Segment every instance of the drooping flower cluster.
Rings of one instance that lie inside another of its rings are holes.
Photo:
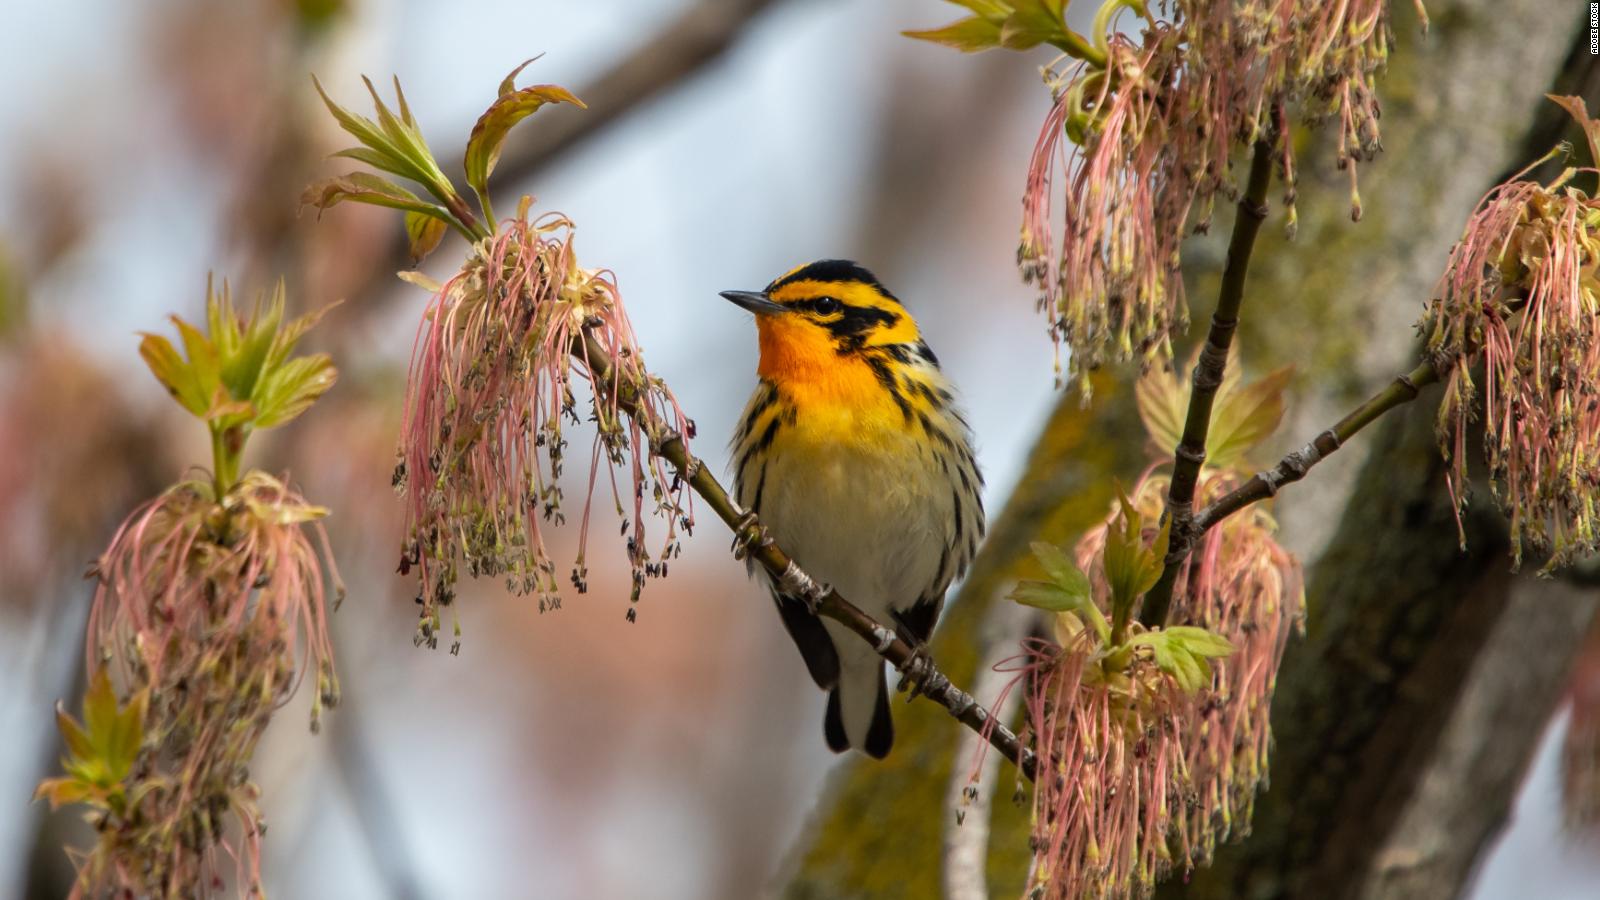
[[[1104,71],[1081,64],[1076,74],[1052,86],[1059,96],[1047,119],[1029,167],[1019,259],[1025,280],[1040,287],[1039,307],[1049,315],[1052,338],[1071,347],[1070,367],[1081,389],[1087,386],[1087,373],[1109,358],[1153,359],[1171,354],[1169,334],[1187,328],[1187,310],[1177,272],[1184,226],[1199,190],[1190,181],[1206,167],[1173,166],[1169,144],[1145,136],[1163,128],[1161,105],[1180,71],[1159,40],[1141,48],[1120,37],[1109,43]],[[1056,250],[1053,232],[1056,169],[1065,168],[1065,231]],[[1062,147],[1063,138],[1085,143],[1086,151],[1075,154]],[[1176,40],[1176,32],[1159,23],[1168,40]],[[1091,133],[1086,109],[1096,111]]]
[[[435,248],[450,227],[472,242],[460,272],[435,291],[414,343],[395,484],[408,498],[400,571],[419,570],[421,615],[417,643],[437,647],[442,607],[452,604],[459,576],[504,576],[509,591],[538,595],[540,610],[560,605],[559,580],[539,523],[563,521],[564,426],[582,422],[573,376],[589,383],[588,417],[596,424],[572,584],[586,591],[585,545],[595,485],[604,460],[632,567],[634,601],[647,577],[666,574],[668,561],[678,553],[677,529],[691,527],[685,484],[669,474],[653,449],[670,434],[691,438],[693,428],[663,384],[647,372],[612,275],[580,266],[573,250],[573,223],[558,214],[530,220],[527,196],[514,217],[499,221],[492,212],[487,184],[510,128],[550,103],[582,103],[559,85],[514,86],[524,63],[502,80],[497,98],[476,122],[467,142],[463,168],[484,220],[480,220],[432,156],[396,82],[398,115],[368,85],[378,117],[374,122],[322,97],[341,127],[362,144],[339,153],[418,184],[432,201],[372,172],[357,172],[310,186],[304,201],[323,209],[348,200],[402,209],[413,255],[421,259]],[[654,555],[646,546],[646,504],[667,521],[666,533]],[[617,467],[627,467],[626,485],[616,478]]]
[[[1023,582],[1013,597],[1055,613],[1057,645],[1035,640],[1025,647],[1029,719],[1040,764],[1034,799],[1034,868],[1030,886],[1045,898],[1144,897],[1165,872],[1207,864],[1221,841],[1247,833],[1255,796],[1266,777],[1270,743],[1269,707],[1287,638],[1304,619],[1303,579],[1299,562],[1275,541],[1273,517],[1261,506],[1249,506],[1207,531],[1175,574],[1172,625],[1148,630],[1130,618],[1136,600],[1154,584],[1164,565],[1168,535],[1161,521],[1168,476],[1149,471],[1102,525],[1082,536],[1070,561],[1061,550],[1041,545],[1034,549],[1050,582]],[[1283,369],[1247,386],[1235,374],[1219,389],[1207,454],[1220,465],[1203,469],[1196,500],[1209,503],[1246,479],[1245,454],[1271,433],[1283,414],[1282,391],[1288,372]],[[1156,448],[1171,447],[1186,399],[1181,379],[1153,370],[1138,387],[1140,410]]]
[[[1594,498],[1600,490],[1600,200],[1577,187],[1580,174],[1595,178],[1594,170],[1568,170],[1548,185],[1519,177],[1492,190],[1478,206],[1451,255],[1424,322],[1434,365],[1449,373],[1439,415],[1440,445],[1451,464],[1450,489],[1458,507],[1466,502],[1467,432],[1476,417],[1481,394],[1485,457],[1494,494],[1509,513],[1514,559],[1520,564],[1524,545],[1551,552],[1546,570],[1600,548],[1600,527]],[[1591,126],[1580,100],[1566,97],[1565,103],[1586,126]],[[1475,383],[1473,369],[1481,358],[1483,385]]]
[[[1260,504],[1248,507],[1209,530],[1180,568],[1174,589],[1172,620],[1203,628],[1228,640],[1234,652],[1214,662],[1210,693],[1184,724],[1183,745],[1191,793],[1179,815],[1188,819],[1174,830],[1188,867],[1209,863],[1217,844],[1231,836],[1247,834],[1256,794],[1267,776],[1271,739],[1269,712],[1277,673],[1290,634],[1304,626],[1304,584],[1300,562],[1275,541],[1276,521]],[[1153,474],[1144,479],[1133,492],[1136,508],[1151,522],[1160,516],[1167,488],[1167,477]],[[1243,480],[1242,473],[1224,469],[1206,469],[1196,492],[1201,504],[1226,494]],[[1108,525],[1085,534],[1075,551],[1086,572],[1103,552]]]
[[[208,297],[208,332],[176,319],[186,355],[158,335],[146,335],[140,352],[174,399],[211,427],[214,471],[180,482],[132,512],[90,570],[97,583],[85,641],[92,685],[82,725],[58,715],[68,747],[67,776],[43,782],[38,793],[56,803],[87,802],[100,838],[93,849],[79,855],[81,890],[93,896],[204,896],[224,888],[225,862],[232,861],[235,884],[259,892],[261,824],[247,765],[271,717],[306,676],[316,679],[311,728],[338,696],[328,631],[328,607],[344,594],[320,520],[326,514],[281,481],[257,470],[237,475],[245,440],[253,430],[277,426],[298,416],[334,383],[335,373],[326,355],[291,356],[295,344],[317,315],[284,322],[282,288],[247,320],[237,318],[226,291]],[[129,698],[125,710],[116,701],[118,689]]]
[[[1269,138],[1286,188],[1285,200],[1293,228],[1294,163],[1288,128],[1291,116],[1312,124],[1330,118],[1338,121],[1338,165],[1351,173],[1353,215],[1360,217],[1354,166],[1380,149],[1375,79],[1385,64],[1391,43],[1388,0],[1180,0],[1160,5],[1142,0],[1103,0],[1087,39],[1066,26],[1067,2],[1044,0],[976,3],[954,0],[976,15],[935,31],[910,33],[964,50],[1054,44],[1074,59],[1062,70],[1045,70],[1055,103],[1046,120],[1028,172],[1019,260],[1025,280],[1037,285],[1055,338],[1071,347],[1070,373],[1081,389],[1087,387],[1087,373],[1108,359],[1156,360],[1170,354],[1169,334],[1186,327],[1188,315],[1179,270],[1179,245],[1190,229],[1206,230],[1216,196],[1235,193],[1228,160],[1236,148]],[[1124,8],[1141,17],[1142,32],[1135,36],[1118,28]],[[1064,187],[1054,185],[1058,170],[1065,175]]]
[[[677,549],[676,528],[689,526],[682,485],[667,475],[639,421],[669,422],[682,434],[690,428],[670,393],[645,371],[631,327],[610,274],[580,268],[573,251],[571,222],[556,215],[536,221],[508,219],[500,233],[478,245],[462,271],[441,288],[427,313],[414,351],[396,482],[407,492],[406,563],[418,566],[423,584],[424,640],[437,640],[438,606],[450,604],[461,567],[470,575],[503,575],[510,591],[537,594],[541,608],[560,605],[558,579],[541,530],[541,519],[562,522],[562,468],[567,442],[563,427],[581,422],[573,384],[575,375],[589,381],[593,400],[588,413],[595,426],[582,519],[585,533],[602,458],[610,467],[611,488],[634,570],[634,599],[646,575],[662,574]],[[645,545],[646,500],[668,523],[661,550],[653,557]],[[597,373],[588,360],[591,347],[617,362],[615,371]],[[582,537],[571,580],[581,592],[586,586]],[[622,396],[647,411],[644,416],[623,416]],[[626,468],[626,486],[618,485],[616,467]]]
[[[1046,898],[1096,898],[1144,895],[1173,863],[1167,838],[1185,805],[1188,776],[1181,736],[1184,721],[1193,717],[1197,701],[1147,655],[1132,654],[1116,668],[1089,631],[1061,633],[1062,646],[1032,639],[1026,644],[1027,714],[1037,750],[1045,751],[1035,782],[1032,845],[1035,861],[1030,871],[1028,896]]]
[[[149,695],[142,746],[147,751],[133,767],[125,805],[109,820],[84,869],[91,883],[125,887],[140,895],[185,896],[195,885],[221,890],[224,858],[236,862],[236,884],[259,885],[260,841],[258,790],[248,779],[248,764],[271,717],[306,675],[316,678],[311,727],[316,730],[321,709],[338,701],[327,626],[328,606],[343,594],[319,518],[326,514],[265,473],[251,472],[219,503],[204,479],[180,483],[133,513],[93,569],[98,582],[87,635],[92,669],[108,668],[129,693]],[[236,840],[223,835],[231,821],[239,826]]]

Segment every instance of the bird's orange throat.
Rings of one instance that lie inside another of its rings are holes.
[[[884,388],[864,358],[854,353],[840,353],[835,339],[827,330],[804,320],[783,315],[757,315],[760,353],[758,373],[762,378],[780,387],[788,397],[801,404],[839,404],[859,408],[889,401]]]

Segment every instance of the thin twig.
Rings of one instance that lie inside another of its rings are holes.
[[[1171,603],[1173,587],[1179,565],[1193,544],[1193,500],[1205,454],[1213,403],[1224,376],[1228,354],[1237,326],[1250,259],[1256,237],[1266,216],[1266,196],[1270,181],[1273,157],[1272,138],[1256,142],[1245,193],[1239,200],[1217,302],[1206,341],[1193,372],[1193,384],[1182,437],[1174,452],[1174,464],[1166,506],[1171,522],[1171,547],[1161,579],[1145,598],[1139,619],[1151,628],[1165,623]]]
[[[613,358],[597,340],[585,333],[570,350],[589,367],[599,391],[618,398],[618,405],[650,435],[651,451],[672,465],[675,471],[735,533],[748,548],[749,558],[759,563],[787,594],[801,597],[821,615],[842,623],[873,647],[878,654],[901,671],[914,687],[913,693],[938,703],[963,724],[986,736],[991,745],[1032,780],[1036,769],[1035,755],[1005,725],[971,695],[952,684],[925,653],[920,655],[893,630],[875,620],[832,589],[812,579],[770,539],[756,517],[735,503],[705,465],[689,453],[681,435],[640,404],[634,385],[618,381]]]
[[[1425,360],[1410,371],[1401,375],[1301,448],[1288,454],[1275,465],[1254,475],[1250,480],[1209,504],[1194,515],[1191,536],[1194,541],[1224,519],[1251,504],[1272,497],[1285,485],[1300,480],[1314,466],[1344,445],[1350,438],[1389,411],[1416,399],[1422,388],[1440,381],[1449,370],[1432,360]],[[1506,315],[1513,315],[1525,308],[1526,298],[1508,297],[1503,291],[1491,305],[1503,306]],[[1473,344],[1460,357],[1471,357],[1477,352]]]
[[[1311,468],[1340,448],[1353,436],[1386,412],[1414,400],[1422,388],[1440,380],[1441,374],[1433,362],[1425,361],[1407,373],[1396,377],[1391,383],[1304,446],[1288,454],[1274,466],[1256,474],[1247,482],[1209,504],[1196,514],[1193,521],[1195,533],[1202,534],[1232,514],[1256,502],[1275,496],[1279,489],[1304,477]]]
[[[991,753],[984,755],[980,771],[975,774],[962,761],[971,759],[982,750],[979,736],[969,731],[962,731],[954,755],[955,762],[946,792],[943,830],[942,879],[944,900],[988,900],[987,863],[993,798],[998,782],[999,755]],[[982,640],[984,649],[975,678],[974,693],[979,696],[998,696],[1014,673],[997,671],[997,666],[1016,654],[1018,645],[1038,619],[1038,611],[1007,601],[1001,601],[985,614]],[[1023,691],[1014,686],[997,704],[994,712],[1002,722],[1012,719],[1020,705]]]

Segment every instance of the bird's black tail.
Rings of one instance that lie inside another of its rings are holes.
[[[877,759],[883,759],[893,746],[894,734],[885,671],[880,663],[877,673],[876,699],[870,724],[856,746],[864,752]],[[824,724],[825,739],[830,749],[837,753],[849,749],[853,744],[844,724],[840,691],[842,684],[830,690]]]

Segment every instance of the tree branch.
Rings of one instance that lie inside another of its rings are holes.
[[[1225,372],[1228,354],[1237,326],[1254,241],[1266,216],[1266,196],[1270,182],[1273,154],[1271,139],[1262,139],[1255,146],[1245,193],[1239,200],[1218,299],[1206,341],[1193,372],[1193,384],[1182,437],[1174,452],[1174,464],[1166,506],[1171,525],[1172,546],[1161,578],[1144,599],[1139,621],[1152,628],[1166,623],[1178,567],[1194,542],[1193,500],[1205,454],[1213,403]]]
[[[953,684],[926,655],[919,655],[909,644],[833,590],[813,580],[769,538],[754,514],[740,508],[700,460],[689,453],[681,435],[640,404],[635,387],[617,379],[614,362],[603,346],[589,334],[574,340],[571,352],[589,367],[597,390],[617,397],[618,406],[639,424],[650,440],[651,452],[670,463],[678,476],[694,490],[749,550],[749,558],[759,563],[786,593],[802,598],[819,614],[839,622],[860,636],[909,680],[915,696],[923,696],[945,708],[949,714],[979,734],[1032,781],[1036,770],[1035,755],[974,697]]]
[[[1446,373],[1433,360],[1425,360],[1410,371],[1401,375],[1301,448],[1288,454],[1271,468],[1255,474],[1249,481],[1211,503],[1193,516],[1191,540],[1195,541],[1213,526],[1247,506],[1275,495],[1281,487],[1302,479],[1311,468],[1340,448],[1353,436],[1387,412],[1417,398],[1422,388],[1440,381]],[[1526,303],[1525,297],[1507,299],[1503,293],[1494,302],[1504,305],[1507,315],[1513,315],[1522,310]],[[1476,344],[1469,346],[1465,355],[1470,356],[1476,353]]]
[[[501,184],[509,186],[525,179],[573,146],[611,126],[627,114],[674,87],[725,52],[752,19],[775,0],[697,0],[627,58],[576,93],[589,107],[585,115],[576,110],[561,110],[528,131],[527,140],[508,146],[495,171]]]
[[[1254,475],[1249,481],[1203,508],[1193,518],[1193,533],[1198,536],[1232,514],[1256,502],[1276,495],[1280,488],[1303,478],[1310,469],[1337,450],[1353,436],[1386,412],[1415,399],[1421,388],[1439,381],[1441,374],[1432,361],[1425,361],[1407,373],[1396,377],[1391,383],[1301,448],[1286,455],[1275,466]]]

